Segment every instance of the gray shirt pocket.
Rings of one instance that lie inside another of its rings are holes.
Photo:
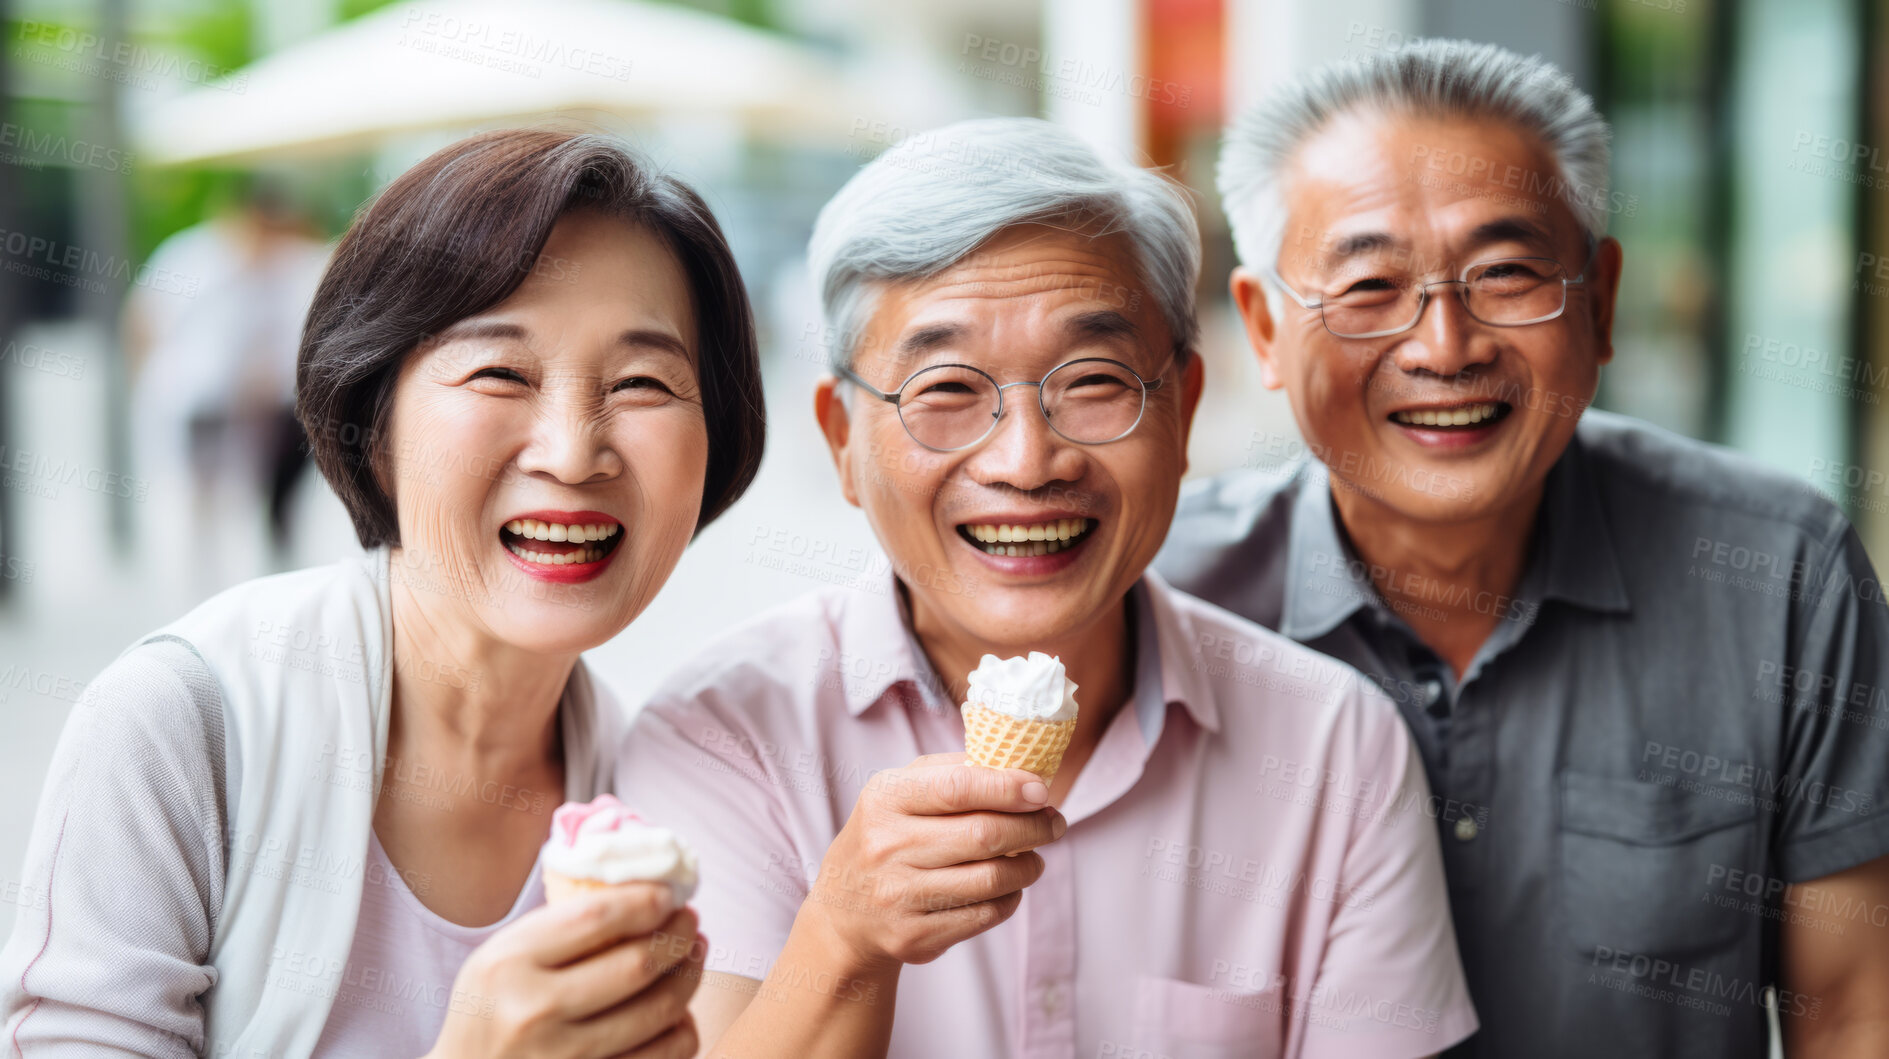
[[[1745,915],[1709,900],[1708,882],[1714,867],[1750,869],[1757,853],[1757,809],[1750,791],[1734,787],[1694,789],[1567,771],[1560,776],[1558,854],[1559,905],[1569,939],[1580,956],[1629,954],[1671,958],[1706,956],[1738,941],[1751,927]]]

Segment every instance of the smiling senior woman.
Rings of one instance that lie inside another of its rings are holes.
[[[741,495],[759,463],[764,430],[755,339],[746,294],[720,229],[699,197],[600,136],[506,130],[444,148],[392,183],[343,239],[311,307],[299,365],[299,410],[321,469],[350,512],[366,557],[238,585],[128,649],[94,681],[70,717],[55,754],[27,856],[27,900],[0,960],[7,1042],[29,1055],[109,1050],[145,1055],[688,1055],[696,1045],[685,1007],[697,981],[696,917],[653,883],[613,887],[545,908],[537,856],[556,804],[608,791],[620,720],[578,656],[624,630],[664,583],[693,533]]]

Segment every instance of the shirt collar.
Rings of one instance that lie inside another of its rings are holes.
[[[913,634],[910,611],[894,575],[888,573],[883,579],[866,582],[850,592],[841,613],[835,658],[820,660],[818,665],[837,674],[849,715],[856,717],[892,694],[901,697],[907,706],[940,713],[953,707],[949,689],[936,674]]]
[[[1609,527],[1599,486],[1593,475],[1592,462],[1577,433],[1561,456],[1545,483],[1542,509],[1538,518],[1542,550],[1546,558],[1546,580],[1542,598],[1556,598],[1599,612],[1628,612],[1632,604]]]
[[[884,591],[858,590],[842,611],[838,657],[820,660],[820,667],[837,672],[849,715],[858,716],[881,701],[895,697],[909,706],[933,712],[956,711],[949,688],[933,669],[913,633],[909,606],[891,574],[883,581]],[[1170,600],[1174,590],[1150,569],[1130,589],[1129,597],[1135,613],[1136,663],[1133,705],[1139,727],[1149,748],[1158,740],[1169,704],[1182,704],[1202,727],[1217,732],[1219,725],[1216,705],[1199,666],[1190,664],[1193,640]]]
[[[1287,562],[1280,632],[1296,641],[1307,642],[1326,635],[1373,599],[1369,580],[1353,577],[1351,552],[1339,533],[1327,468],[1316,459],[1308,459],[1298,471],[1298,502],[1294,505],[1287,544]]]
[[[1163,715],[1168,704],[1180,704],[1201,728],[1217,733],[1220,727],[1217,705],[1204,665],[1200,664],[1199,637],[1195,635],[1191,621],[1175,607],[1176,590],[1150,568],[1137,584],[1138,622],[1137,708],[1149,703],[1158,704]],[[1148,722],[1144,714],[1144,734],[1148,734]],[[1153,730],[1157,736],[1161,727],[1157,723]],[[1152,734],[1148,741],[1151,747],[1155,741]]]
[[[1521,582],[1524,599],[1539,585],[1540,600],[1558,599],[1599,612],[1624,612],[1630,609],[1630,599],[1586,450],[1576,435],[1548,474],[1537,520],[1537,547]],[[1362,607],[1382,608],[1372,583],[1341,534],[1334,507],[1328,469],[1317,460],[1308,460],[1300,471],[1299,496],[1290,524],[1281,632],[1303,643],[1323,637]]]

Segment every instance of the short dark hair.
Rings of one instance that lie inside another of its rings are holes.
[[[762,457],[765,421],[757,341],[749,298],[725,237],[703,199],[681,181],[656,171],[622,142],[596,133],[517,128],[475,135],[436,152],[397,178],[359,215],[339,244],[311,304],[298,357],[296,410],[318,467],[346,507],[363,547],[400,543],[394,503],[375,472],[383,466],[394,384],[407,357],[431,335],[504,301],[541,262],[542,250],[557,219],[575,209],[597,209],[647,227],[677,256],[691,290],[698,340],[698,374],[708,431],[708,455],[698,531],[726,510],[750,485]]]

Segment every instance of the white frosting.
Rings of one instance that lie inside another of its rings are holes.
[[[968,702],[1022,720],[1057,722],[1075,720],[1078,708],[1074,693],[1078,686],[1066,678],[1064,667],[1058,657],[1032,651],[1029,656],[1000,659],[990,654],[983,655],[977,668],[969,676]]]
[[[555,835],[543,850],[543,870],[572,878],[591,879],[613,884],[635,881],[657,881],[669,883],[675,891],[677,905],[688,902],[697,886],[697,858],[670,829],[624,819],[609,813],[598,813],[585,819],[578,827],[574,842]]]

